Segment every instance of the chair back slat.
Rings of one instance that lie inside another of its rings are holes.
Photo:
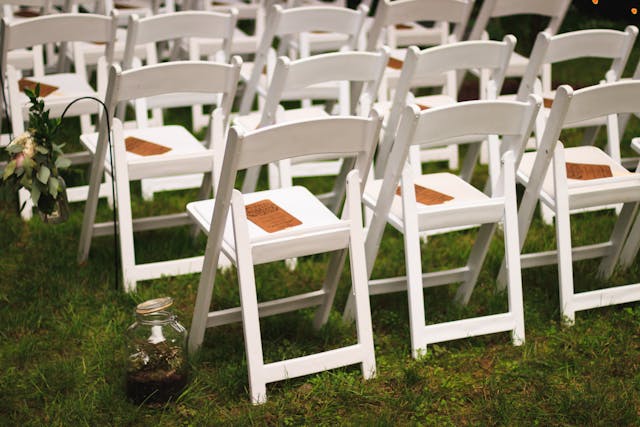
[[[371,118],[349,117],[329,117],[292,123],[292,122],[265,127],[243,135],[238,128],[232,128],[232,132],[240,135],[241,145],[239,149],[237,168],[242,169],[257,166],[284,159],[313,155],[334,155],[338,157],[349,155],[358,155],[368,157],[374,146],[380,124],[380,120],[375,116]]]

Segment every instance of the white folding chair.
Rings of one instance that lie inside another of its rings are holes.
[[[201,55],[190,50],[196,36],[201,40],[214,40],[220,43],[220,50],[215,57],[218,62],[229,63],[231,40],[237,20],[237,11],[232,10],[227,13],[196,11],[175,12],[140,18],[132,14],[128,27],[126,46],[123,61],[123,69],[127,70],[135,66],[140,66],[146,57],[145,65],[151,65],[159,63],[157,52],[159,42],[175,41],[174,49],[180,49],[184,42],[191,60],[199,60]],[[154,97],[134,100],[136,124],[138,127],[163,126],[163,108],[191,107],[192,130],[197,131],[208,125],[209,117],[203,111],[202,102],[212,102],[210,93],[173,93]],[[145,179],[141,181],[142,195],[145,200],[151,200],[157,191],[173,190],[200,187],[202,180],[202,174],[190,174],[188,175]],[[141,45],[146,51],[143,59],[135,56],[136,51]]]
[[[292,61],[287,57],[280,57],[275,68],[262,113],[236,117],[233,123],[249,130],[273,124],[306,118],[322,117],[329,115],[321,105],[305,108],[284,109],[281,105],[282,101],[299,98],[302,93],[313,98],[324,96],[323,83],[339,83],[343,85],[341,99],[339,103],[339,114],[368,116],[377,92],[384,69],[388,60],[388,49],[381,49],[378,53],[366,52],[339,52],[316,55]],[[342,161],[323,156],[318,158],[285,159],[269,166],[269,178],[270,188],[291,187],[294,177],[305,177],[338,175],[341,169]],[[244,178],[243,192],[254,191],[258,175],[256,168]],[[335,212],[341,202],[333,198],[333,193],[318,196],[330,205]],[[314,95],[314,88],[320,88],[318,93]]]
[[[480,99],[495,99],[503,86],[505,71],[516,42],[515,37],[507,35],[502,42],[492,41],[481,41],[459,42],[430,48],[420,51],[416,46],[408,47],[398,84],[392,102],[379,103],[374,106],[378,112],[385,111],[386,120],[382,139],[375,163],[376,177],[382,178],[393,143],[401,116],[407,103],[415,103],[422,109],[454,104],[458,99],[456,76],[457,72],[475,69],[481,70]],[[442,94],[420,96],[414,96],[411,90],[422,86],[422,82],[438,79],[441,74],[446,74],[446,83],[442,88]],[[479,144],[471,144],[459,176],[469,183],[478,156]],[[429,150],[421,152],[418,145],[410,149],[410,163],[418,175],[421,170],[423,161],[429,161]],[[499,174],[499,156],[497,144],[493,144],[495,161],[490,163],[491,169],[489,175],[494,187]]]
[[[135,291],[137,281],[159,278],[163,275],[186,274],[201,271],[203,256],[175,260],[138,264],[135,258],[134,231],[171,227],[191,224],[186,212],[159,216],[132,219],[129,181],[161,176],[183,175],[189,173],[205,173],[198,198],[202,199],[210,196],[212,184],[217,188],[217,180],[221,173],[221,162],[224,151],[224,137],[229,121],[229,116],[239,76],[240,58],[234,58],[231,64],[194,61],[185,61],[165,63],[124,71],[118,66],[111,67],[106,100],[109,116],[101,120],[99,134],[81,135],[82,142],[94,154],[91,172],[89,194],[85,208],[78,255],[79,262],[85,261],[89,254],[92,237],[109,234],[113,231],[111,223],[95,223],[97,204],[96,190],[100,183],[103,171],[114,177],[116,187],[118,214],[118,230],[125,292]],[[109,158],[106,121],[113,116],[117,106],[124,107],[125,103],[133,99],[171,93],[210,93],[213,98],[222,93],[222,100],[218,108],[212,112],[209,133],[204,145],[181,126],[148,127],[123,131],[120,120],[113,119],[114,174]]]
[[[276,57],[288,54],[292,59],[296,59],[291,50],[291,38],[302,32],[324,31],[344,34],[348,35],[348,42],[344,47],[349,50],[356,50],[359,36],[366,14],[365,7],[356,11],[344,8],[331,6],[309,6],[284,9],[279,5],[274,5],[269,11],[267,18],[267,25],[253,63],[246,66],[242,75],[246,82],[246,86],[240,107],[240,114],[246,115],[250,112],[256,95],[260,98],[265,96],[272,77]],[[323,99],[338,99],[339,89],[334,85],[328,85],[324,90]],[[277,38],[279,42],[277,53],[271,47]],[[319,88],[315,88],[313,92],[318,93]]]
[[[368,171],[381,122],[375,116],[371,118],[350,117],[324,118],[279,124],[245,133],[235,126],[230,131],[223,167],[224,173],[214,200],[190,203],[186,209],[208,234],[204,265],[200,280],[189,338],[190,352],[201,347],[206,328],[239,321],[243,323],[251,399],[255,403],[266,402],[266,384],[360,362],[364,379],[375,376],[375,361],[364,255],[361,209],[361,188]],[[351,278],[353,285],[358,343],[327,351],[265,364],[263,355],[259,318],[320,305],[313,324],[318,328],[327,321],[348,250],[350,256]],[[339,219],[305,188],[300,186],[243,194],[233,188],[239,170],[282,159],[322,153],[338,156],[355,156],[351,162],[352,169],[339,186],[346,195],[345,209]],[[321,289],[285,298],[258,303],[253,265],[332,251],[325,280]],[[216,274],[216,268],[221,250],[238,268],[241,307],[209,312]],[[262,221],[274,208],[276,213],[271,228]],[[277,212],[286,216],[283,224]]]
[[[367,182],[363,198],[365,205],[374,210],[365,245],[368,274],[370,278],[387,222],[403,235],[406,276],[369,279],[370,295],[408,290],[412,356],[417,358],[425,351],[428,344],[502,331],[511,331],[514,345],[521,345],[525,339],[517,224],[517,203],[515,189],[515,150],[529,138],[539,106],[538,98],[532,97],[527,102],[505,101],[471,101],[421,111],[416,105],[406,106],[383,178]],[[503,223],[505,251],[508,266],[508,308],[507,312],[426,325],[424,288],[462,282],[456,293],[456,301],[467,305],[477,281],[493,235],[498,223]],[[406,163],[410,147],[415,144],[436,146],[448,141],[458,144],[463,136],[501,135],[503,155],[498,188],[489,196],[455,175],[448,173],[418,174]],[[482,223],[466,265],[459,268],[423,273],[422,264],[420,233],[430,230],[454,228]],[[344,314],[347,318],[351,316],[352,301],[350,297]]]
[[[103,49],[106,64],[111,62],[113,53],[113,39],[115,31],[115,20],[110,17],[87,14],[56,14],[33,18],[11,24],[3,20],[0,30],[2,45],[0,64],[0,72],[7,78],[9,110],[11,114],[11,120],[14,136],[24,132],[24,124],[28,119],[29,101],[20,86],[40,83],[44,101],[50,112],[50,117],[59,117],[68,104],[77,98],[88,96],[102,98],[100,94],[90,85],[83,65],[77,61],[74,73],[58,73],[44,74],[45,69],[34,68],[34,74],[24,81],[21,72],[7,63],[8,53],[16,49],[22,49],[56,43],[64,44],[79,41],[98,41],[104,43]],[[88,132],[92,128],[90,115],[100,112],[100,106],[95,100],[85,99],[75,103],[66,113],[67,117],[80,116],[81,129]],[[86,199],[87,190],[86,186],[67,188],[69,201],[78,201]],[[23,218],[28,219],[32,216],[32,205],[27,191],[20,191],[20,204],[26,202],[26,206],[22,213]],[[90,163],[89,153],[80,152],[67,155],[74,164]],[[59,62],[64,56],[64,49],[61,44]],[[106,77],[103,73],[98,73],[98,81]],[[103,187],[102,196],[108,195],[107,188]],[[44,95],[45,87],[49,93]],[[42,54],[42,48],[36,51]]]
[[[557,33],[563,21],[571,2],[570,0],[484,0],[478,15],[468,37],[469,40],[477,40],[488,37],[486,32],[489,21],[493,18],[501,18],[509,16],[528,15],[534,15],[544,17],[549,19],[544,31],[552,36]],[[518,53],[513,54],[506,72],[506,77],[519,77],[523,76],[528,65],[528,58]]]
[[[252,55],[256,52],[265,27],[266,12],[265,5],[269,2],[265,0],[216,0],[214,1],[208,0],[196,1],[191,6],[193,10],[202,10],[223,13],[227,13],[232,9],[238,10],[238,20],[243,23],[243,28],[251,26],[254,30],[250,33],[238,27],[234,29],[231,47],[231,54]],[[219,41],[204,38],[202,39],[194,38],[190,47],[190,52],[203,57],[209,57],[216,54],[221,48],[221,45]],[[193,57],[190,59],[197,59]]]
[[[123,69],[129,69],[142,64],[151,65],[161,62],[157,54],[159,42],[186,40],[190,60],[200,60],[199,52],[191,52],[190,48],[194,38],[216,40],[219,44],[220,50],[208,60],[220,62],[228,62],[230,58],[230,51],[234,29],[237,21],[237,11],[232,9],[227,13],[196,11],[174,12],[142,18],[132,15],[129,22],[123,64]],[[140,100],[136,100],[136,120],[140,125],[147,120],[148,110],[151,110],[150,125],[159,126],[163,125],[162,108],[192,106],[192,124],[193,130],[198,130],[207,125],[208,117],[202,113],[202,105],[203,98],[210,100],[210,96],[200,96],[196,93],[187,95],[183,94],[174,94]],[[138,46],[144,46],[146,51],[145,58],[138,58],[135,54]],[[176,49],[181,46],[178,42]]]
[[[624,69],[638,32],[636,26],[628,26],[625,31],[607,30],[600,29],[576,31],[552,36],[544,32],[539,34],[531,54],[529,65],[521,81],[516,98],[522,100],[532,93],[540,94],[545,101],[537,119],[536,132],[537,139],[543,133],[549,112],[549,107],[555,95],[552,86],[551,67],[556,63],[581,58],[594,58],[611,59],[611,64],[609,70],[602,78],[608,81],[615,81],[619,79]],[[583,144],[592,146],[600,126],[607,125],[607,117],[595,117],[590,120],[582,123],[573,123],[570,127],[586,127]],[[619,140],[607,142],[607,152],[616,161],[621,162]],[[553,213],[544,203],[541,207],[541,213],[545,223],[550,224],[553,218]]]
[[[640,111],[640,81],[607,83],[574,91],[568,86],[562,86],[557,89],[549,117],[537,151],[524,153],[517,173],[518,179],[526,188],[518,213],[521,248],[524,243],[538,199],[555,213],[556,243],[557,250],[522,254],[522,268],[527,268],[558,263],[560,295],[560,313],[568,324],[575,322],[575,311],[632,301],[640,300],[640,284],[613,287],[585,292],[575,292],[572,261],[602,258],[598,273],[604,280],[610,277],[616,265],[640,198],[640,174],[630,172],[611,157],[597,147],[585,146],[566,148],[558,140],[562,129],[598,117],[607,117],[609,138],[613,140],[618,138],[617,114]],[[615,203],[624,203],[610,238],[607,242],[583,246],[573,246],[570,227],[570,210],[605,205]]]
[[[396,40],[396,35],[404,31],[410,31],[400,29],[416,21],[431,21],[436,22],[437,38],[429,37],[420,41],[421,45],[438,45],[461,40],[473,6],[473,0],[379,0],[374,19],[367,35],[366,50],[372,51],[385,42],[391,49],[391,58],[381,85],[379,93],[379,101],[384,102],[389,100],[392,92],[398,84],[407,49],[400,48]],[[449,169],[458,169],[458,152],[457,147],[453,145],[445,149],[435,148],[431,149],[428,155],[432,161],[445,160],[449,163]],[[431,80],[421,82],[426,86],[442,86],[447,82],[441,73]]]

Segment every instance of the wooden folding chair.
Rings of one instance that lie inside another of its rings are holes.
[[[367,35],[366,50],[372,51],[385,42],[391,49],[391,57],[380,87],[378,99],[382,102],[388,101],[393,91],[399,83],[400,76],[407,49],[401,48],[396,39],[398,35],[411,30],[421,32],[415,21],[432,21],[436,24],[422,40],[413,40],[423,46],[444,44],[461,40],[473,6],[473,0],[382,0],[378,2],[374,19]],[[433,147],[428,154],[431,161],[446,160],[450,169],[458,169],[458,153],[457,146],[451,145],[445,149]],[[446,78],[441,74],[420,83],[425,86],[442,86],[446,84]]]
[[[305,96],[322,98],[325,92],[324,83],[337,83],[341,85],[341,98],[338,104],[339,115],[355,115],[368,116],[377,93],[382,75],[388,59],[388,49],[381,49],[378,53],[364,52],[339,52],[316,55],[292,61],[284,56],[278,59],[262,112],[236,117],[234,123],[249,130],[277,123],[306,118],[323,117],[329,115],[324,106],[320,105],[304,108],[284,109],[280,102]],[[324,157],[323,158],[285,159],[269,167],[269,176],[270,188],[286,187],[291,186],[295,177],[306,177],[338,175],[341,169],[342,161]],[[258,175],[256,168],[245,176],[243,192],[254,191]],[[342,201],[334,199],[332,192],[319,197],[328,203],[335,213]],[[319,92],[314,93],[317,87]]]
[[[238,127],[230,129],[220,186],[214,200],[190,203],[186,209],[208,234],[204,265],[200,280],[189,338],[189,347],[192,352],[201,346],[206,328],[238,321],[243,322],[251,399],[255,403],[266,402],[266,384],[357,363],[361,363],[363,376],[369,378],[375,375],[375,361],[364,256],[361,204],[362,181],[366,179],[381,122],[375,116],[370,118],[346,117],[313,119],[274,125],[245,133]],[[349,252],[354,296],[358,343],[327,351],[265,364],[263,355],[259,318],[320,305],[313,324],[318,328],[327,321],[347,252]],[[239,170],[287,158],[322,154],[352,156],[350,173],[338,185],[342,193],[346,192],[345,208],[340,219],[331,212],[304,187],[293,187],[243,194],[233,188]],[[253,265],[325,252],[332,252],[325,281],[321,289],[281,299],[258,303]],[[216,275],[216,267],[222,251],[238,268],[241,307],[209,312]]]
[[[246,65],[242,72],[246,85],[240,107],[240,114],[245,115],[250,112],[256,95],[263,98],[266,94],[272,77],[276,57],[288,54],[292,59],[296,59],[298,52],[292,50],[291,39],[302,32],[326,31],[348,35],[348,42],[344,48],[350,50],[356,50],[361,29],[367,12],[366,8],[361,8],[356,11],[344,8],[332,6],[308,6],[284,9],[279,5],[274,5],[267,14],[267,25],[253,63]],[[338,99],[338,88],[334,85],[329,85],[325,88],[323,98],[328,99]],[[272,47],[276,39],[279,40],[277,53]]]
[[[137,281],[153,279],[166,275],[186,274],[201,271],[203,256],[182,259],[141,264],[136,263],[134,244],[134,231],[171,227],[191,224],[186,212],[152,217],[132,219],[129,181],[161,176],[183,175],[189,173],[204,173],[198,199],[210,197],[212,185],[217,186],[224,150],[224,140],[238,80],[241,60],[237,57],[229,64],[195,61],[170,62],[124,71],[118,66],[111,67],[106,100],[109,115],[101,120],[99,134],[81,135],[81,141],[94,154],[91,172],[89,194],[85,208],[78,255],[78,262],[86,261],[93,237],[113,233],[112,223],[95,223],[97,204],[97,191],[103,171],[114,177],[117,191],[116,200],[118,211],[118,229],[125,291],[135,291]],[[113,119],[114,172],[111,168],[108,152],[108,137],[106,121],[118,115],[115,107],[124,108],[129,100],[168,93],[210,93],[213,99],[223,93],[220,106],[212,112],[208,137],[204,144],[195,139],[187,130],[180,126],[145,127],[123,131],[120,120]]]
[[[422,110],[456,103],[458,99],[456,72],[477,69],[481,71],[480,99],[495,99],[500,91],[504,81],[505,71],[516,42],[514,36],[506,36],[502,42],[486,41],[458,42],[421,50],[414,46],[408,48],[392,103],[382,102],[375,104],[376,111],[384,113],[386,120],[382,139],[375,163],[376,177],[382,178],[396,133],[399,121],[407,103],[416,103]],[[429,82],[446,73],[446,83],[442,88],[442,93],[423,96],[414,96],[411,90],[422,86],[425,81]],[[478,156],[479,144],[471,144],[459,175],[469,183]],[[430,150],[421,151],[417,146],[410,150],[410,163],[419,175],[423,162],[430,159]],[[494,152],[495,161],[490,163],[490,176],[493,184],[499,175],[499,153]],[[497,149],[497,143],[491,146]]]
[[[640,81],[601,84],[574,91],[568,86],[561,86],[557,90],[545,129],[536,152],[524,153],[517,174],[518,179],[526,188],[518,213],[520,236],[520,247],[524,244],[538,199],[555,213],[556,240],[557,250],[522,254],[522,268],[527,268],[557,263],[560,294],[560,310],[564,320],[571,325],[575,320],[575,311],[640,300],[640,284],[613,287],[585,292],[575,292],[573,277],[573,261],[598,258],[602,258],[598,272],[603,279],[609,278],[616,266],[640,199],[640,174],[629,172],[614,159],[598,148],[591,146],[583,146],[567,148],[558,140],[562,129],[597,118],[606,117],[608,122],[607,130],[609,139],[614,142],[618,139],[617,114],[640,111]],[[607,242],[583,246],[572,245],[570,225],[570,210],[606,205],[615,203],[624,203],[610,238]]]
[[[522,344],[525,338],[518,239],[518,231],[516,227],[517,205],[515,190],[515,150],[525,142],[531,133],[540,104],[534,96],[526,102],[504,101],[471,101],[421,111],[416,105],[406,107],[399,125],[396,138],[382,179],[371,180],[366,186],[363,198],[365,205],[374,210],[365,245],[368,274],[370,278],[378,254],[384,230],[388,223],[403,235],[405,256],[406,276],[374,279],[369,280],[371,295],[408,290],[412,356],[417,358],[425,351],[428,344],[502,331],[511,331],[514,345]],[[468,302],[477,281],[493,235],[498,223],[503,223],[506,260],[508,264],[508,312],[426,325],[423,288],[462,282],[457,291],[456,300],[464,305]],[[497,188],[489,197],[459,177],[450,173],[421,174],[407,164],[408,153],[412,145],[435,146],[448,142],[459,143],[464,142],[463,136],[502,135],[502,163]],[[482,223],[466,265],[459,268],[423,273],[422,264],[420,233],[432,230],[462,227]],[[350,318],[353,305],[350,297],[344,315]]]
[[[569,0],[483,0],[481,8],[473,26],[470,31],[468,40],[479,40],[483,38],[488,38],[487,29],[489,23],[492,19],[513,16],[534,15],[540,17],[548,18],[545,28],[541,30],[552,36],[557,34],[572,1]],[[525,56],[519,53],[514,53],[511,59],[506,72],[506,77],[519,77],[523,76],[527,68],[529,59]]]

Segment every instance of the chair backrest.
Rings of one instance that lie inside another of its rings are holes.
[[[597,29],[576,31],[553,36],[545,32],[539,33],[532,51],[529,64],[520,84],[517,97],[521,100],[534,91],[534,84],[543,67],[549,67],[543,74],[542,85],[542,90],[546,92],[551,90],[551,84],[550,65],[560,62],[579,58],[592,57],[613,60],[610,69],[613,73],[614,80],[619,79],[623,71],[638,33],[638,28],[634,26],[628,26],[624,31]]]
[[[366,47],[368,51],[375,50],[381,43],[381,35],[386,27],[415,21],[425,21],[444,22],[455,25],[452,33],[457,41],[461,40],[473,6],[473,0],[379,0],[373,22],[368,34]]]
[[[126,108],[126,101],[166,94],[177,93],[209,93],[213,97],[220,94],[222,99],[219,108],[223,129],[227,129],[229,122],[229,117],[238,82],[241,63],[240,57],[233,57],[230,64],[226,64],[203,61],[183,61],[163,63],[122,71],[119,65],[112,65],[109,72],[109,78],[105,100],[110,120],[115,116],[121,118]],[[106,147],[107,130],[104,115],[100,121],[100,128],[96,158],[104,158]],[[211,145],[208,140],[206,146]]]
[[[411,88],[422,86],[422,82],[427,81],[440,80],[442,74],[447,73],[449,78],[447,85],[456,90],[455,71],[476,69],[489,71],[489,83],[492,93],[489,97],[482,95],[486,98],[495,97],[500,91],[503,84],[507,66],[516,42],[515,37],[508,35],[501,42],[495,41],[473,41],[461,42],[420,50],[414,46],[408,48],[401,73],[388,116],[384,133],[376,161],[376,171],[383,171],[395,137],[398,124],[405,108]]]
[[[351,86],[350,100],[344,100],[349,109],[343,114],[353,114],[368,115],[378,90],[388,59],[388,49],[384,48],[377,53],[365,52],[337,52],[317,55],[292,61],[287,57],[279,57],[267,95],[259,128],[273,124],[277,121],[278,106],[287,93],[306,88],[312,85],[327,82],[365,83]]]
[[[330,6],[307,6],[285,9],[280,5],[274,5],[268,12],[266,20],[267,24],[261,41],[255,56],[253,69],[243,97],[240,110],[244,115],[250,111],[252,102],[257,90],[257,86],[266,63],[268,54],[276,38],[279,38],[278,55],[286,55],[289,48],[291,37],[300,33],[318,31],[340,33],[348,36],[345,47],[350,50],[356,50],[358,40],[368,9],[364,5],[356,10]]]
[[[176,12],[140,18],[136,15],[132,15],[129,20],[126,44],[123,62],[123,69],[131,69],[136,46],[143,45],[151,45],[147,57],[148,63],[157,63],[155,44],[159,42],[194,37],[212,39],[220,39],[221,45],[222,61],[229,61],[231,44],[234,29],[236,25],[238,12],[234,9],[230,9],[228,13],[201,11],[192,11]]]
[[[239,170],[250,168],[285,159],[313,155],[332,155],[338,157],[351,157],[354,161],[353,166],[358,172],[363,184],[366,180],[381,123],[380,119],[375,114],[371,117],[330,117],[277,124],[246,133],[240,128],[234,126],[230,129],[222,167],[223,172],[216,195],[207,248],[218,254],[233,190]]]
[[[484,0],[480,11],[477,17],[474,25],[469,35],[469,40],[475,40],[480,39],[487,26],[490,19],[508,16],[519,15],[536,15],[550,18],[549,22],[546,27],[545,31],[552,35],[557,33],[563,21],[572,0]]]
[[[113,56],[113,46],[116,29],[116,23],[115,18],[101,15],[68,13],[70,14],[58,14],[32,18],[21,22],[9,23],[3,19],[0,29],[2,48],[0,60],[1,72],[6,74],[7,55],[9,51],[51,43],[79,41],[105,43],[105,55],[107,63],[111,63]]]

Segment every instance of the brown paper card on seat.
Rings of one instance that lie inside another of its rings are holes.
[[[544,108],[551,108],[553,104],[553,99],[549,98],[543,98],[543,104]]]
[[[265,199],[245,206],[246,213],[249,220],[267,232],[271,233],[302,224],[303,223],[269,199]]]
[[[387,67],[395,69],[402,69],[403,65],[403,61],[397,59],[392,57],[390,57],[388,61]]]
[[[421,111],[429,109],[431,107],[421,104],[416,104],[420,109]]]
[[[135,137],[129,135],[125,140],[126,151],[142,156],[147,156],[163,154],[171,150],[171,148]]]
[[[19,91],[24,92],[26,88],[35,92],[36,85],[39,83],[40,87],[40,96],[45,97],[58,89],[58,87],[50,85],[23,78],[18,81]]]
[[[401,30],[405,30],[412,29],[413,27],[409,25],[405,24],[396,24],[395,27],[396,29]]]
[[[448,195],[429,188],[423,187],[419,185],[415,184],[414,186],[416,195],[416,202],[426,205],[437,205],[454,199],[454,197]],[[401,196],[401,187],[398,187],[395,194]]]
[[[595,179],[612,177],[611,169],[609,165],[576,163],[567,162],[566,167],[567,179],[588,180]]]
[[[40,12],[33,10],[26,9],[22,9],[13,13],[13,15],[18,17],[27,18],[37,17],[41,16]]]
[[[138,9],[139,7],[139,6],[123,3],[114,3],[114,7],[117,9]]]

